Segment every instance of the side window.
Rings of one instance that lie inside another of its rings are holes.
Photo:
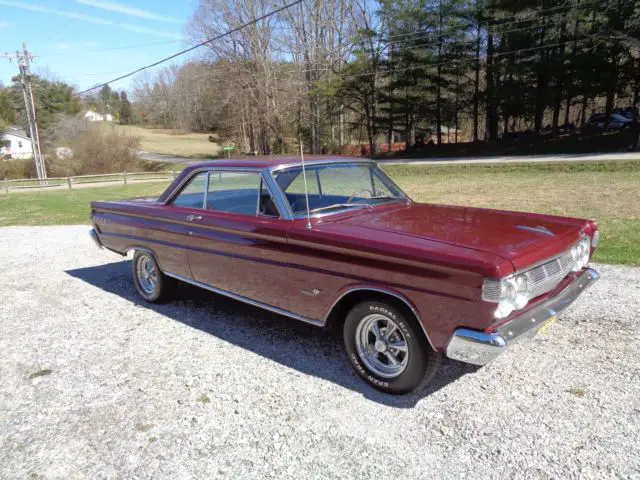
[[[206,187],[207,172],[203,172],[196,175],[183,189],[173,201],[173,205],[182,207],[199,208],[203,208],[204,200],[204,194]]]
[[[209,188],[207,198],[207,209],[222,212],[236,213],[257,216],[261,176],[256,173],[232,172],[218,172],[210,171]]]
[[[279,218],[280,215],[271,195],[270,192],[264,182],[261,182],[259,214],[263,216]]]
[[[18,148],[22,148],[23,144],[22,146],[22,141],[18,141]]]

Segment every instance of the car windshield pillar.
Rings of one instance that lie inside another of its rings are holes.
[[[307,214],[307,201],[311,216],[324,216],[338,213],[351,209],[357,205],[366,205],[371,209],[375,206],[393,201],[409,202],[407,195],[380,170],[374,162],[367,161],[357,162],[322,162],[306,164],[306,192],[302,164],[272,169],[271,176],[281,198],[292,218],[301,218]]]

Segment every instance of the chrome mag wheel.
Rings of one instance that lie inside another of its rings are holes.
[[[158,283],[158,271],[154,261],[148,254],[142,254],[137,258],[136,267],[136,271],[140,288],[146,295],[151,296],[155,293]]]
[[[367,368],[377,375],[383,378],[393,378],[399,376],[406,368],[409,356],[409,348],[406,339],[398,325],[388,317],[377,313],[365,316],[358,323],[355,334],[355,342],[358,355]]]

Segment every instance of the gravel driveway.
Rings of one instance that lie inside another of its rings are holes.
[[[160,306],[143,305],[134,294],[129,262],[109,252],[96,249],[87,236],[88,226],[66,227],[12,227],[0,229],[1,274],[0,285],[0,478],[298,478],[530,478],[640,478],[640,330],[637,312],[640,301],[640,268],[598,266],[603,278],[545,334],[518,346],[480,370],[453,361],[445,364],[431,389],[418,396],[390,397],[372,390],[354,375],[343,354],[340,338],[191,287],[180,288],[180,301]]]

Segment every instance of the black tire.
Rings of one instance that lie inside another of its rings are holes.
[[[343,333],[345,346],[349,360],[355,370],[368,384],[381,391],[392,394],[403,394],[422,389],[433,379],[442,360],[442,354],[433,350],[414,316],[401,307],[388,303],[377,301],[364,301],[351,309],[345,320]],[[380,335],[380,346],[375,342],[376,347],[370,348],[371,341],[379,338],[374,332],[367,328],[372,322],[378,324],[377,331]],[[381,374],[390,353],[401,366],[389,363],[388,370]],[[406,346],[406,359],[403,351],[394,349],[392,345],[403,346],[403,339]],[[392,331],[390,338],[385,339],[387,329]],[[389,371],[403,367],[399,372]],[[379,348],[385,350],[380,353]]]
[[[153,255],[145,251],[136,250],[133,258],[132,267],[132,274],[135,287],[139,295],[145,300],[151,303],[161,303],[171,299],[175,285],[175,280],[163,274]],[[141,277],[141,271],[148,261],[155,273],[155,277],[154,288],[149,288],[150,283]]]

